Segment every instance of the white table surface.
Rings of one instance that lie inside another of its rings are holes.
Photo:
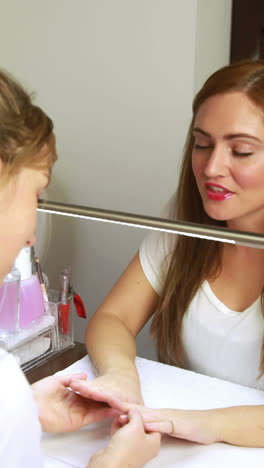
[[[239,405],[255,405],[264,404],[264,392],[206,376],[141,358],[137,358],[137,366],[141,380],[143,397],[147,406],[152,407],[157,407],[187,409],[203,409]],[[185,468],[195,467],[200,468],[227,468],[232,467],[247,468],[252,467],[256,468],[264,466],[264,448],[251,448],[237,447],[222,443],[218,443],[205,446],[165,436],[162,440],[162,445],[158,457],[146,464],[146,468],[180,467]],[[85,468],[92,454],[106,445],[109,438],[110,421],[102,421],[74,433],[66,434],[44,434],[42,444],[45,459],[44,468]],[[90,379],[94,377],[89,359],[88,355],[62,371],[64,373],[70,373],[82,371],[86,371]]]

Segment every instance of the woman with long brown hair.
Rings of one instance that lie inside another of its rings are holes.
[[[139,251],[90,321],[87,331],[87,349],[98,372],[97,380],[76,384],[83,395],[110,402],[114,397],[123,401],[123,409],[142,402],[139,379],[134,363],[136,352],[135,338],[146,322],[153,316],[152,334],[156,340],[159,358],[162,362],[178,366],[211,376],[264,390],[263,316],[264,250],[182,236],[152,233],[144,241]],[[264,61],[246,61],[224,67],[210,76],[193,101],[193,116],[185,147],[178,188],[174,201],[170,203],[170,215],[177,219],[264,234]],[[264,407],[233,408],[203,412],[185,412],[174,410],[152,410],[139,406],[146,428],[205,443],[220,440],[239,445],[264,446]]]

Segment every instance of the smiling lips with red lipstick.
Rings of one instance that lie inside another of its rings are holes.
[[[234,195],[234,192],[229,191],[228,189],[223,186],[214,183],[206,182],[205,185],[207,196],[209,199],[217,201],[223,201],[228,199]]]

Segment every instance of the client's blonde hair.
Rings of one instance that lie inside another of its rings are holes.
[[[1,184],[7,182],[11,176],[18,172],[22,167],[39,168],[51,168],[57,158],[55,146],[55,138],[53,132],[53,122],[45,113],[42,109],[32,103],[32,96],[6,71],[0,70],[0,159],[3,164],[3,171],[1,175]]]

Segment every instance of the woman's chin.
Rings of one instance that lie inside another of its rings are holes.
[[[230,218],[227,213],[226,210],[213,209],[212,208],[205,205],[204,204],[204,209],[207,215],[214,220],[219,221],[228,221]]]

